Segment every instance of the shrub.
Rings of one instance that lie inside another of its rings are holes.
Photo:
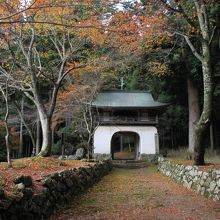
[[[61,153],[61,141],[58,141],[58,142],[52,145],[51,152],[53,155],[57,155]]]

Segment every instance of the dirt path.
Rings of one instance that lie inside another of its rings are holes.
[[[67,220],[71,219],[78,220],[131,220],[183,220],[213,220],[220,219],[220,205],[192,192],[177,184],[169,178],[163,176],[157,172],[155,167],[151,167],[134,170],[128,170],[116,169],[109,175],[104,178],[77,201],[73,202],[69,207],[61,211],[51,218],[51,220]]]

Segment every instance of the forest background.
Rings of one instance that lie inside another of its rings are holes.
[[[212,151],[219,150],[219,135],[220,131],[219,122],[219,104],[220,86],[219,81],[220,65],[219,61],[220,39],[220,3],[216,0],[207,1],[203,0],[172,1],[160,0],[124,1],[95,1],[54,0],[42,1],[38,0],[25,2],[16,0],[10,2],[2,0],[0,4],[1,15],[0,22],[0,88],[2,93],[1,102],[1,142],[0,147],[1,161],[7,158],[10,165],[10,156],[15,157],[29,156],[35,154],[44,156],[61,153],[61,145],[63,141],[67,150],[75,150],[80,147],[84,147],[88,150],[92,144],[92,135],[96,125],[91,118],[91,103],[98,91],[105,89],[120,89],[120,81],[123,77],[125,90],[147,90],[151,92],[155,100],[171,103],[161,116],[159,125],[160,147],[162,153],[166,149],[180,149],[184,147],[192,153],[195,164],[203,164],[205,149],[209,147]]]

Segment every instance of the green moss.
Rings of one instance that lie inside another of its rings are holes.
[[[204,195],[205,197],[209,198],[210,194],[207,190],[205,190]]]
[[[0,177],[0,191],[3,190],[4,190],[5,183],[2,177]]]
[[[90,198],[86,200],[83,202],[83,205],[88,206],[94,205],[96,203],[96,199],[94,198]]]

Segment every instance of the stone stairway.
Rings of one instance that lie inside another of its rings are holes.
[[[130,169],[136,169],[140,168],[147,167],[147,165],[148,165],[146,161],[138,160],[112,160],[113,167],[117,168]]]

